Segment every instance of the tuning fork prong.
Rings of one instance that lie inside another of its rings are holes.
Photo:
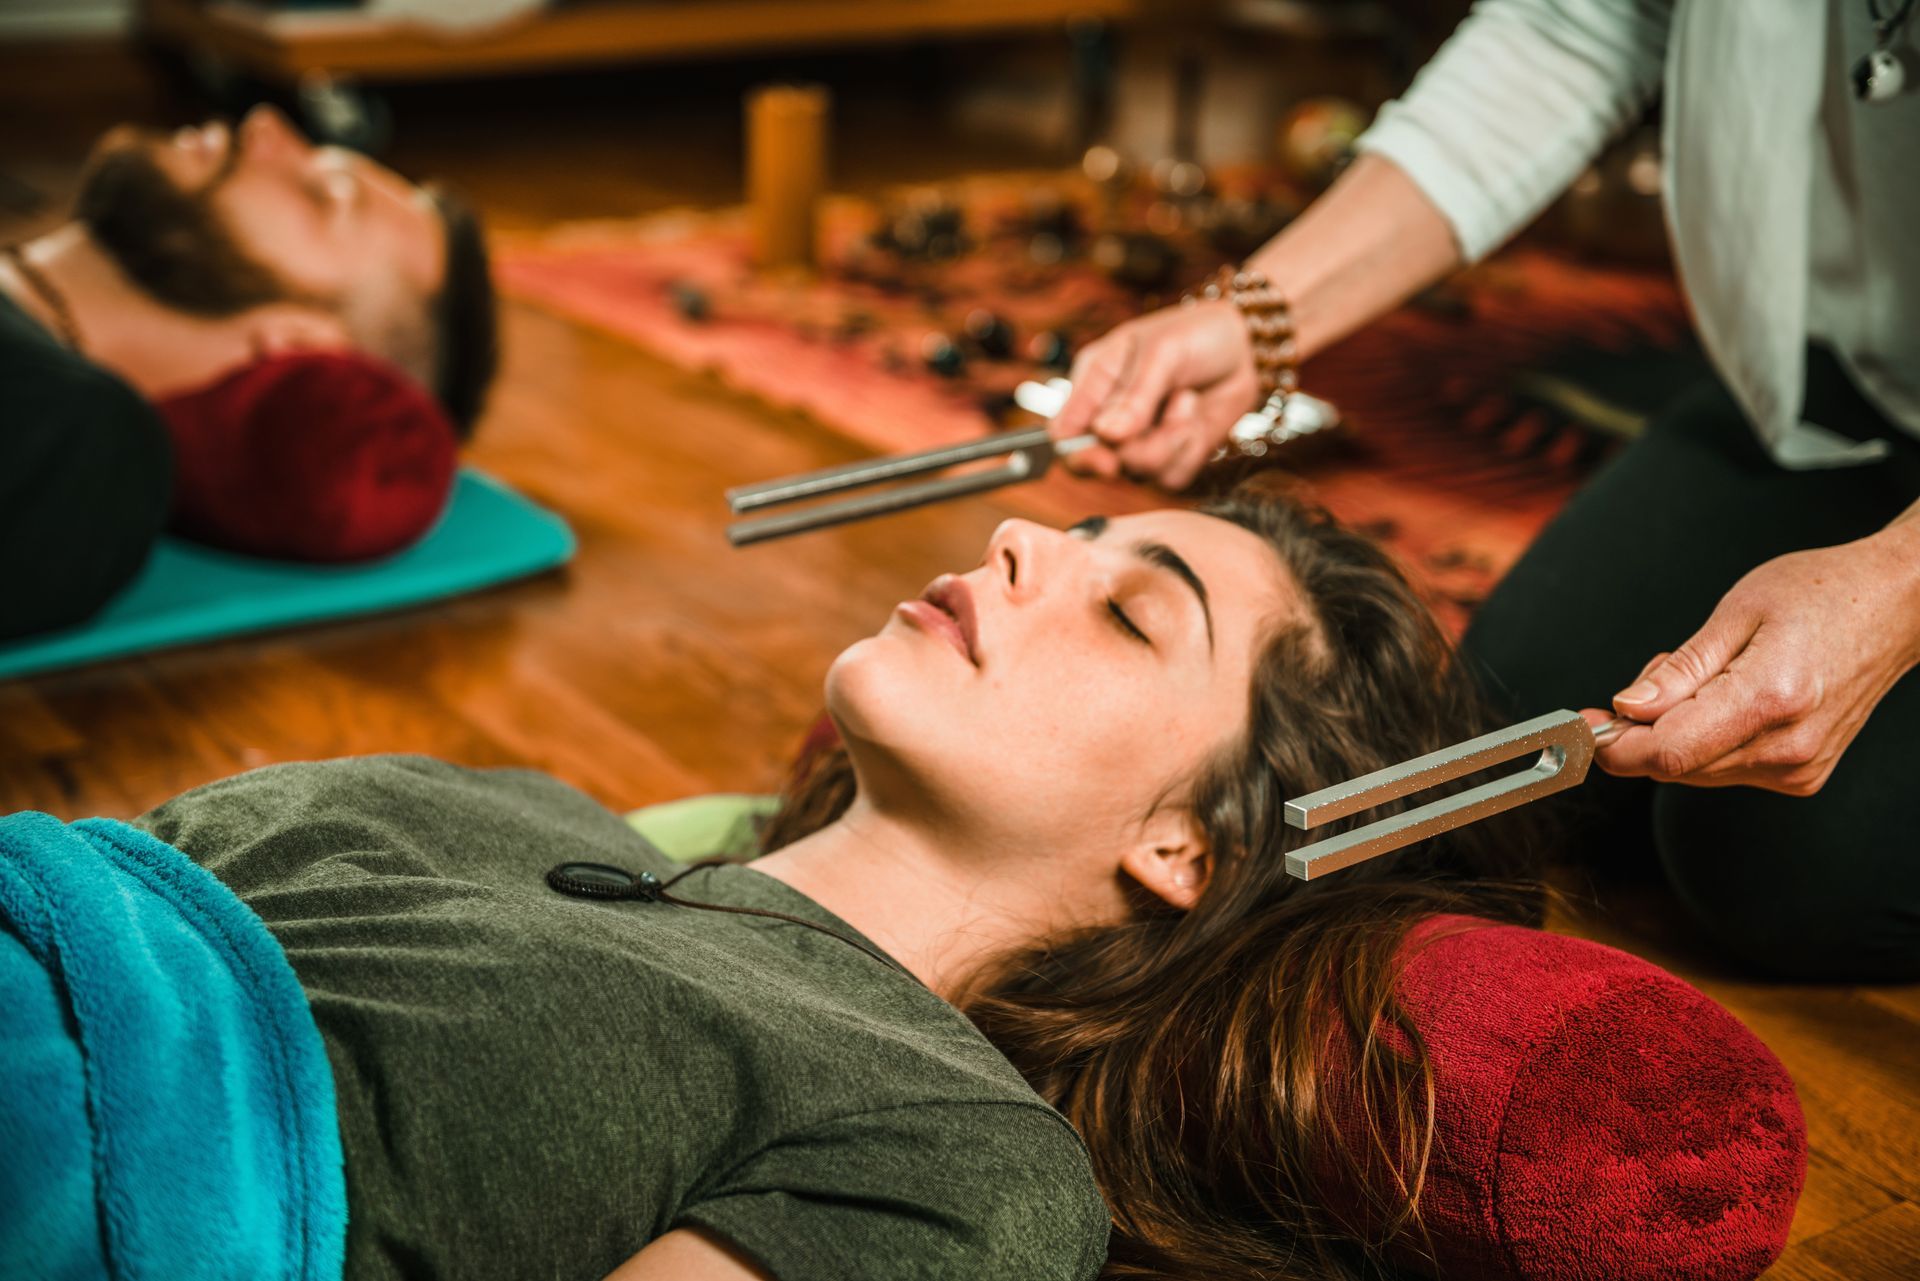
[[[999,457],[1007,460],[997,467],[924,481],[790,512],[737,522],[727,528],[730,543],[740,546],[915,508],[1038,478],[1061,456],[1093,443],[1092,436],[1055,442],[1043,425],[918,452],[839,466],[731,490],[726,494],[731,512],[739,514],[893,482]]]
[[[1288,825],[1307,831],[1533,753],[1531,765],[1435,801],[1406,810],[1287,852],[1284,869],[1294,877],[1310,880],[1572,787],[1585,778],[1594,754],[1597,733],[1578,712],[1562,709],[1285,802],[1282,813]],[[1598,731],[1604,743],[1619,732],[1613,721]]]
[[[1021,451],[1050,442],[1044,427],[1001,434],[922,451],[852,463],[728,490],[726,495],[731,511],[737,514],[907,478]]]

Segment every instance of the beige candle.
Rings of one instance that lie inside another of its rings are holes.
[[[759,266],[771,268],[812,265],[815,258],[816,206],[824,188],[828,93],[818,85],[773,85],[750,92],[747,105],[747,188],[752,217],[754,259]]]

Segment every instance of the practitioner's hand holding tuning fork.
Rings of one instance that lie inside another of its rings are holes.
[[[1263,399],[1251,336],[1238,308],[1224,298],[1158,310],[1124,323],[1080,350],[1072,366],[1072,391],[1049,428],[1058,440],[1091,433],[1099,442],[1066,460],[1069,469],[1110,479],[1126,473],[1177,491],[1189,485],[1221,445],[1236,421]]]

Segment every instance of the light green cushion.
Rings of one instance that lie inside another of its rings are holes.
[[[759,826],[779,808],[778,796],[742,794],[710,794],[657,804],[631,812],[625,817],[628,824],[674,861],[690,863],[705,858],[748,859],[756,853]]]

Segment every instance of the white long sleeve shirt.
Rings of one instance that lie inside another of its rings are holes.
[[[1888,452],[1884,441],[1856,443],[1801,417],[1808,337],[1830,343],[1870,401],[1902,429],[1920,437],[1920,54],[1915,48],[1920,12],[1899,41],[1915,84],[1893,102],[1866,104],[1853,98],[1849,69],[1873,44],[1866,0],[1481,0],[1402,98],[1386,106],[1358,146],[1401,167],[1448,219],[1467,261],[1479,259],[1533,219],[1662,88],[1666,215],[1680,277],[1707,351],[1775,460],[1792,469],[1870,462]]]

